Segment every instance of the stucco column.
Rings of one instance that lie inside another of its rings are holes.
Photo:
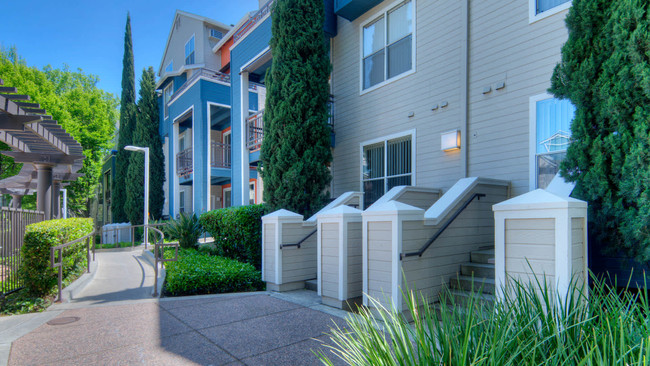
[[[54,181],[52,187],[52,201],[51,206],[52,218],[61,218],[60,209],[60,200],[61,182],[59,181]]]
[[[50,220],[52,217],[51,213],[52,199],[52,166],[44,164],[36,164],[37,172],[37,211],[44,211],[44,220]]]
[[[240,97],[241,105],[241,165],[241,200],[240,205],[245,205],[249,204],[249,185],[250,173],[249,162],[248,137],[249,133],[248,128],[249,104],[249,72],[241,72],[240,81],[241,79],[241,93]]]
[[[20,209],[22,206],[22,195],[14,194],[12,194],[12,208],[16,209]]]

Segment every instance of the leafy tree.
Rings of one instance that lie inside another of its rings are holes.
[[[118,141],[118,151],[116,159],[116,168],[111,208],[114,222],[123,222],[128,220],[125,208],[127,199],[126,184],[128,166],[131,152],[123,150],[125,146],[132,144],[136,116],[135,95],[135,84],[134,63],[130,19],[130,15],[127,14],[126,28],[125,32],[124,41],[123,69],[122,74],[122,92],[120,104],[120,123]]]
[[[566,20],[570,36],[562,51],[562,62],[555,68],[551,90],[556,96],[570,99],[577,109],[572,126],[572,141],[561,167],[562,174],[570,181],[576,182],[575,196],[589,202],[590,237],[602,247],[615,251],[623,251],[643,261],[650,260],[650,140],[650,42],[648,2],[639,0],[625,0],[613,2],[606,0],[574,0]]]
[[[33,101],[39,103],[53,119],[58,121],[67,132],[81,144],[85,157],[82,169],[79,172],[85,175],[71,183],[68,189],[68,208],[80,216],[89,216],[90,203],[100,179],[102,159],[111,146],[117,117],[117,99],[111,94],[96,87],[99,80],[95,75],[87,75],[80,69],[72,72],[67,66],[57,69],[47,66],[41,70],[27,66],[26,62],[18,56],[17,51],[14,48],[0,52],[0,74],[7,85],[17,87],[20,93],[30,95]],[[18,165],[10,165],[8,157],[2,159],[3,170],[2,177],[14,175],[21,169]],[[23,201],[33,202],[33,198],[25,197]],[[5,166],[10,167],[11,172],[6,170]]]
[[[164,201],[163,183],[165,179],[164,174],[164,157],[162,149],[162,142],[158,130],[159,117],[157,96],[155,90],[155,72],[152,66],[143,71],[140,83],[140,98],[138,102],[137,117],[133,140],[133,145],[150,148],[150,177],[149,212],[154,219],[161,218]],[[131,152],[127,175],[127,199],[125,208],[129,221],[134,224],[139,224],[143,223],[144,188],[143,184],[144,178],[144,154]]]
[[[272,37],[270,44],[273,58],[272,65],[266,76],[267,96],[264,118],[264,139],[261,152],[262,168],[260,172],[264,180],[264,199],[273,209],[284,208],[298,212],[307,216],[317,211],[323,204],[328,195],[324,190],[332,179],[328,166],[332,159],[330,147],[330,128],[327,122],[328,116],[329,80],[330,66],[323,31],[324,13],[323,2],[319,0],[278,0],[272,15]]]

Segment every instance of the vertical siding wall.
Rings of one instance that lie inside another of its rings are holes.
[[[529,1],[435,0],[416,0],[415,73],[366,93],[360,93],[360,46],[362,25],[395,2],[386,0],[352,22],[339,18],[337,36],[333,39],[332,56],[333,67],[332,88],[335,100],[336,145],[332,167],[334,195],[360,188],[360,143],[415,128],[416,164],[414,185],[447,189],[464,176],[479,176],[512,181],[513,195],[529,191],[529,97],[546,92],[554,66],[560,61],[561,46],[568,39],[564,21],[566,10],[529,25]],[[467,174],[462,170],[461,152],[444,152],[440,150],[440,133],[462,127],[466,123],[462,114],[467,107],[468,113],[466,140]],[[461,10],[464,1],[469,2],[469,65],[463,63],[465,13]],[[468,69],[468,84],[463,85],[464,69]],[[462,97],[467,91],[468,97],[467,105],[461,105]],[[449,105],[445,108],[431,109],[444,101]],[[505,89],[495,90],[498,82],[505,82]],[[483,95],[483,89],[489,86],[493,91]]]
[[[451,213],[436,226],[425,225],[424,221],[404,221],[402,232],[402,253],[417,251],[444,225],[449,216],[453,215],[473,193],[481,193],[487,195],[479,200],[474,199],[424,253],[422,257],[415,256],[402,259],[402,267],[407,284],[410,289],[416,289],[431,301],[436,301],[442,286],[458,275],[460,265],[470,260],[470,252],[485,246],[494,246],[494,217],[491,206],[507,198],[507,186],[479,184],[468,193],[450,212]],[[402,302],[403,309],[408,305]]]

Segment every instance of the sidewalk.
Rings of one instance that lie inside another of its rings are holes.
[[[343,327],[345,313],[322,305],[313,291],[297,291],[285,294],[263,292],[155,299],[151,297],[154,269],[134,252],[98,253],[99,267],[94,279],[69,303],[57,304],[44,313],[23,316],[0,319],[0,338],[5,339],[21,337],[12,343],[8,365],[143,364],[260,365],[321,365],[314,351],[328,353],[336,364],[340,363],[321,342],[329,342],[328,331],[336,324]]]

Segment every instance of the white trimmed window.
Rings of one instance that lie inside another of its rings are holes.
[[[388,138],[384,140],[374,141],[367,143],[362,143],[361,151],[362,157],[362,181],[361,188],[364,194],[364,207],[368,207],[395,186],[412,185],[413,181],[414,152],[413,135],[410,134],[401,136]]]
[[[187,42],[185,45],[185,65],[191,65],[195,63],[195,41],[194,34]]]
[[[166,86],[165,87],[163,93],[164,113],[164,119],[167,119],[169,116],[169,105],[168,105],[172,95],[173,95],[173,81],[172,81]]]
[[[571,0],[529,0],[529,22],[531,23],[539,20],[567,9],[571,6]]]
[[[414,5],[414,0],[405,0],[389,8],[362,26],[362,58],[361,62],[362,76],[362,90],[366,90],[375,86],[381,85],[412,70],[415,56],[414,37],[415,22]]]
[[[210,35],[208,36],[218,39],[222,39],[223,37],[223,33],[215,29],[210,29]]]
[[[185,191],[180,191],[179,194],[179,213],[184,213],[185,211]]]
[[[173,60],[171,61],[170,62],[165,69],[166,74],[167,73],[169,73],[173,72]]]
[[[231,187],[229,187],[223,189],[223,200],[224,204],[223,206],[224,208],[233,206],[232,205],[232,201],[231,192],[232,191]]]
[[[250,182],[249,185],[249,204],[253,205],[254,204],[256,203],[256,186],[255,182]]]
[[[575,108],[570,101],[557,99],[548,94],[542,94],[530,98],[530,114],[531,122],[530,131],[531,137],[530,160],[531,172],[530,176],[531,182],[530,189],[546,188],[553,178],[559,172],[559,166],[566,156],[566,151],[570,143],[571,133],[571,123],[575,114]]]

